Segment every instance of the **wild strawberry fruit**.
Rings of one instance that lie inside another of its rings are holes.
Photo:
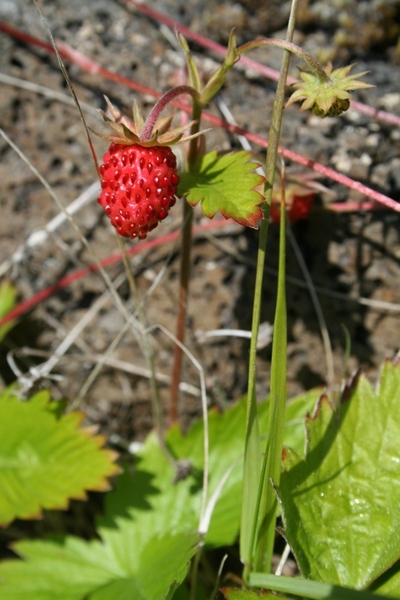
[[[180,86],[163,95],[153,108],[145,122],[135,102],[133,106],[133,121],[126,117],[106,98],[107,103],[112,119],[100,110],[104,120],[111,130],[109,134],[96,134],[112,143],[104,156],[100,171],[102,190],[98,200],[118,233],[125,237],[143,239],[167,216],[169,210],[175,203],[179,177],[177,171],[176,157],[169,146],[197,137],[201,132],[183,137],[185,129],[192,126],[193,121],[182,127],[171,129],[172,116],[162,119],[157,117],[169,101],[181,93],[187,92],[187,86]]]
[[[315,192],[311,191],[307,193],[306,191],[302,190],[292,190],[288,189],[286,193],[286,198],[287,218],[290,223],[293,223],[300,220],[305,220],[307,219],[314,202],[315,196]],[[280,223],[280,198],[274,197],[272,201],[270,212],[270,220],[275,223]]]
[[[104,156],[104,161],[100,168],[102,192],[98,200],[118,233],[124,237],[144,239],[149,231],[153,230],[168,214],[169,209],[175,204],[177,188],[179,181],[176,166],[176,158],[169,146],[156,146],[146,147],[139,144],[127,145],[112,143],[108,151]]]

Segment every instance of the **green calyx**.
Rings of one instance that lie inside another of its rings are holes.
[[[185,142],[199,135],[204,132],[198,133],[194,135],[184,135],[186,130],[193,125],[194,121],[189,122],[183,126],[170,129],[173,115],[163,118],[157,118],[154,122],[145,121],[135,100],[133,104],[133,119],[128,118],[116,107],[115,107],[105,95],[105,98],[111,118],[102,110],[99,111],[104,121],[111,131],[110,133],[102,134],[95,132],[97,136],[108,141],[123,145],[128,145],[139,144],[145,147],[160,146],[170,146],[176,144]]]
[[[324,72],[327,77],[323,79],[317,72],[301,71],[300,74],[302,81],[294,84],[296,90],[289,99],[286,106],[290,105],[297,101],[303,101],[300,110],[311,110],[315,115],[323,118],[337,116],[346,111],[350,105],[350,95],[349,91],[368,88],[374,86],[357,80],[368,72],[364,72],[353,75],[348,75],[353,65],[346,66],[332,71],[332,65],[330,62],[324,70]]]

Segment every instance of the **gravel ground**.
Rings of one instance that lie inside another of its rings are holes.
[[[288,255],[288,310],[289,324],[288,389],[290,396],[326,382],[327,373],[320,328],[295,248],[299,249],[318,293],[332,344],[337,385],[345,373],[361,367],[376,381],[382,361],[393,356],[400,346],[400,214],[385,210],[336,213],[327,209],[330,203],[363,200],[362,196],[330,181],[321,179],[328,191],[320,193],[308,220],[292,225]],[[210,403],[224,406],[246,390],[248,340],[228,336],[203,343],[197,334],[220,328],[249,330],[257,232],[230,225],[207,236],[195,237],[187,345],[205,370]],[[55,0],[42,6],[53,35],[109,69],[163,92],[182,78],[183,58],[168,32],[125,3],[96,0],[62,2]],[[399,115],[400,2],[360,2],[332,1],[300,3],[295,40],[322,61],[332,60],[335,67],[357,61],[356,71],[369,71],[367,81],[377,87],[354,94],[358,101]],[[55,396],[75,399],[97,362],[123,328],[123,319],[109,298],[97,305],[107,288],[99,275],[91,273],[36,306],[19,324],[2,349],[0,368],[5,383],[13,379],[4,357],[9,348],[26,346],[52,354],[82,318],[91,313],[91,319],[54,370],[62,379],[37,382],[51,387]],[[95,170],[76,108],[49,96],[3,82],[0,98],[1,127],[46,180],[65,207],[96,181]],[[398,200],[400,196],[400,129],[352,109],[339,118],[320,120],[293,107],[286,110],[282,132],[282,144]],[[60,211],[43,185],[5,140],[0,139],[0,193],[0,258],[4,266],[34,232],[43,229]],[[283,36],[290,3],[273,0],[260,9],[256,0],[243,0],[237,3],[163,0],[150,6],[219,43],[226,44],[231,27],[236,27],[239,44],[260,35]],[[152,426],[147,378],[129,373],[112,363],[102,369],[80,403],[91,422],[99,423],[107,433],[116,432],[128,438],[141,438]],[[74,270],[94,261],[72,224],[65,223],[40,244],[25,251],[18,262],[0,272],[14,282],[23,300]],[[140,293],[145,297],[147,324],[159,324],[174,332],[178,290],[179,248],[175,241],[133,256],[131,260]],[[229,76],[220,95],[240,125],[266,138],[275,84],[251,70],[239,66]],[[0,72],[67,95],[66,86],[54,57],[0,33]],[[153,99],[136,94],[96,74],[85,74],[76,66],[67,67],[79,100],[93,108],[104,107],[103,93],[120,106],[129,107],[135,96],[147,112]],[[116,240],[94,199],[73,217],[97,257],[104,258],[118,251]],[[24,0],[0,1],[0,19],[31,34],[46,39],[36,8]],[[262,321],[272,322],[275,297],[277,254],[277,230],[271,227]],[[131,330],[123,336],[110,356],[139,369],[147,367],[138,342]],[[170,373],[172,344],[159,328],[152,337],[159,373]],[[216,128],[208,136],[208,147],[223,150],[239,146],[238,140]],[[268,393],[270,346],[259,352],[259,394]],[[192,43],[194,55],[203,72],[211,72],[221,58]],[[180,407],[185,424],[199,412],[199,398],[183,392]],[[277,50],[255,50],[251,57],[277,69],[282,57]],[[180,225],[178,210],[148,238],[155,239]],[[192,386],[198,386],[198,372],[185,360],[183,379]],[[88,109],[87,121],[95,130],[101,128],[98,116]],[[99,158],[105,150],[104,142],[96,138],[93,145]],[[117,278],[123,271],[120,263],[109,268],[110,277]],[[34,358],[19,363],[23,371],[40,359]],[[129,302],[126,281],[120,285],[121,296]],[[168,385],[161,384],[162,399],[168,402]],[[296,165],[287,164],[288,173],[300,171]],[[298,63],[292,61],[291,74],[296,77]],[[254,148],[255,155],[262,159],[262,150]],[[351,343],[347,362],[347,336]],[[219,115],[217,105],[209,110]]]

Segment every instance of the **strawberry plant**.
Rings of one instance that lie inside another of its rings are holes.
[[[110,144],[98,172],[102,187],[98,200],[118,235],[140,244],[166,217],[181,197],[183,210],[179,307],[168,428],[164,424],[146,315],[128,264],[125,246],[118,237],[139,322],[134,330],[149,364],[155,429],[134,456],[123,452],[117,467],[115,452],[104,448],[105,438],[82,426],[83,414],[53,400],[49,392],[27,393],[22,381],[0,392],[0,521],[5,527],[15,519],[37,519],[46,511],[67,507],[71,499],[84,499],[88,491],[106,490],[103,508],[94,520],[94,537],[58,532],[40,539],[15,539],[11,548],[16,556],[0,562],[0,597],[9,600],[28,598],[34,600],[146,600],[210,598],[245,599],[281,593],[285,597],[370,599],[378,596],[399,597],[400,531],[400,423],[398,417],[400,367],[398,358],[384,364],[376,390],[361,373],[351,379],[341,391],[314,389],[287,402],[286,222],[307,217],[315,192],[286,186],[283,167],[280,191],[274,184],[279,165],[278,152],[284,107],[297,101],[320,118],[337,116],[349,108],[351,91],[370,87],[350,72],[351,67],[322,67],[314,58],[292,42],[297,8],[293,1],[286,39],[260,38],[239,46],[232,31],[223,63],[203,78],[183,35],[177,37],[186,59],[187,84],[174,87],[160,97],[145,120],[134,103],[132,121],[107,100],[110,116],[101,113],[112,133],[98,135]],[[177,421],[177,405],[183,352],[187,317],[186,307],[190,297],[190,267],[193,209],[196,205],[210,220],[218,213],[242,226],[258,229],[259,237],[246,396],[226,411],[208,410],[204,374],[195,357],[189,356],[199,371],[203,417],[184,432]],[[235,64],[250,50],[273,46],[284,51],[271,122],[263,176],[251,151],[207,152],[202,124],[205,109],[222,88]],[[256,388],[256,356],[259,340],[265,259],[270,220],[279,223],[279,270],[272,350],[270,392],[268,398],[259,399]],[[273,556],[285,539],[298,567],[292,578],[272,575]],[[160,114],[183,95],[190,96],[191,121],[172,129],[172,118]],[[308,65],[288,102],[284,96],[290,55],[298,56]],[[232,586],[220,581],[220,568],[212,558],[226,552],[236,560]],[[99,261],[97,265],[128,326],[133,319]],[[14,294],[5,288],[0,299],[5,298],[1,316],[13,308]],[[180,143],[186,152],[180,166],[171,147]],[[52,43],[63,72],[72,88],[56,44]],[[8,333],[7,325],[0,323],[2,337]]]

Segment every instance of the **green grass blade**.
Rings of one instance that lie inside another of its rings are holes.
[[[344,587],[308,580],[297,578],[284,577],[261,573],[251,573],[250,578],[250,585],[280,592],[314,600],[378,600],[385,597],[376,595],[369,592],[356,590]]]
[[[250,566],[253,553],[256,518],[258,511],[257,491],[259,487],[261,463],[260,429],[258,419],[255,384],[257,341],[260,322],[263,277],[265,260],[265,252],[268,229],[268,220],[262,220],[260,229],[259,246],[257,261],[257,266],[252,318],[252,335],[250,347],[248,392],[247,405],[244,462],[242,505],[240,540],[240,553],[241,559],[245,566],[245,573]]]
[[[273,428],[273,423],[282,421],[274,435],[274,440],[271,451],[279,454],[279,459],[275,457],[267,470],[264,453],[264,463],[260,472],[260,452],[256,445],[256,435],[259,441],[258,425],[251,430],[250,427],[256,418],[255,375],[256,351],[262,300],[262,287],[270,209],[272,197],[279,138],[284,100],[284,92],[290,53],[286,53],[282,62],[281,76],[278,84],[277,95],[272,118],[270,139],[266,162],[266,173],[264,218],[261,222],[253,310],[252,335],[249,363],[248,408],[246,432],[241,535],[241,558],[245,565],[243,576],[245,580],[253,565],[257,564],[264,571],[263,563],[269,569],[265,562],[265,551],[272,559],[271,540],[274,536],[275,526],[276,499],[269,481],[268,473],[275,472],[278,461],[280,466],[281,449],[276,450],[283,435],[283,426],[284,410],[277,413],[272,407],[269,434]],[[281,398],[281,391],[286,385],[286,313],[285,290],[285,219],[283,214],[281,221],[281,240],[279,273],[278,278],[278,294],[274,328],[273,355],[271,379],[271,399]],[[269,497],[272,492],[275,504],[274,513],[270,513],[272,501]],[[265,490],[269,498],[259,507]],[[285,363],[279,366],[279,358],[283,355]]]
[[[277,508],[277,499],[271,481],[278,486],[281,472],[281,457],[283,441],[286,398],[287,327],[286,300],[286,239],[285,216],[285,200],[282,196],[281,205],[279,264],[276,310],[274,322],[274,331],[272,351],[270,401],[271,405],[267,436],[267,446],[265,450],[262,471],[262,479],[260,483],[262,490],[259,517],[258,521],[259,527],[256,549],[255,563],[257,570],[269,572],[271,567],[272,556],[275,534],[275,519]]]

